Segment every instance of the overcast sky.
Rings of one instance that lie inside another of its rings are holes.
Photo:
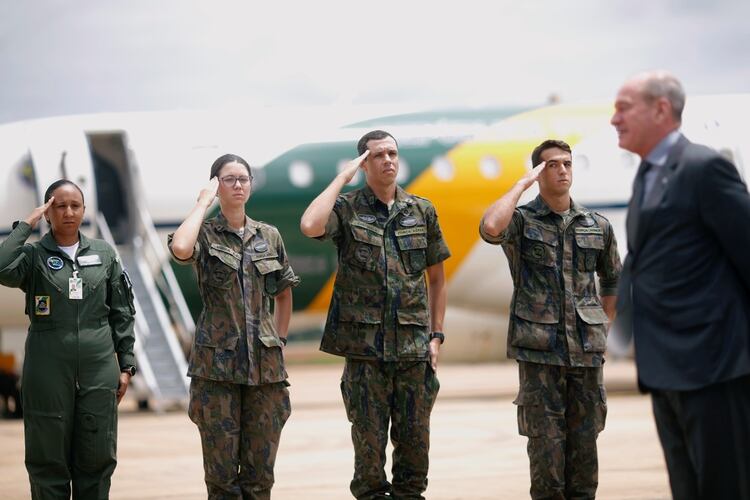
[[[750,2],[746,0],[700,0],[438,1],[250,1],[134,0],[117,2],[100,0],[0,0],[0,122],[72,113],[209,108],[229,109],[245,105],[377,105],[404,110],[511,104],[542,104],[552,92],[566,101],[611,98],[624,77],[645,69],[667,68],[681,77],[689,94],[750,92]]]

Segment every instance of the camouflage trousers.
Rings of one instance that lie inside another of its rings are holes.
[[[193,376],[190,388],[189,418],[197,425],[201,438],[205,476],[209,500],[270,499],[270,493],[274,480],[274,465],[282,429],[291,412],[289,393],[285,382],[253,386],[215,381]]]
[[[430,416],[439,388],[439,381],[427,361],[389,362],[347,359],[341,382],[341,390],[351,429],[355,455],[354,476],[349,488],[356,499],[422,499],[427,483],[430,423]],[[386,453],[389,425],[391,441],[393,445],[392,485],[388,482],[385,473]]]
[[[594,499],[598,483],[598,463],[596,439],[605,426],[607,407],[601,367],[567,367],[523,362],[519,362],[520,391],[514,404],[518,405],[518,418],[519,434],[528,437],[527,450],[530,462],[531,482],[530,494],[533,499],[575,500]]]

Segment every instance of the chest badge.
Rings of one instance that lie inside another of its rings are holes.
[[[545,254],[545,250],[543,246],[541,245],[534,245],[532,249],[532,254],[535,258],[539,259],[543,258]]]
[[[64,267],[64,263],[62,259],[56,256],[52,256],[47,259],[47,264],[49,268],[56,271],[61,269]]]
[[[400,225],[404,227],[412,227],[416,225],[417,224],[417,220],[415,217],[411,216],[405,216],[407,217],[403,217],[400,221]]]
[[[371,214],[358,214],[358,218],[364,222],[367,223],[371,224],[375,222],[376,222],[376,216],[375,216]]]
[[[91,254],[87,255],[82,255],[77,258],[78,262],[81,267],[93,266],[97,266],[102,264],[102,260],[98,254]]]
[[[35,312],[35,316],[46,316],[50,315],[50,296],[34,296]]]
[[[589,227],[594,226],[595,222],[593,218],[589,216],[584,216],[586,217],[581,218],[579,224],[584,227]]]
[[[370,258],[372,254],[372,250],[369,246],[365,245],[360,245],[355,252],[355,256],[358,261],[363,262],[367,262]]]
[[[265,253],[268,249],[268,245],[266,241],[261,239],[253,243],[253,248],[256,252],[261,253]]]

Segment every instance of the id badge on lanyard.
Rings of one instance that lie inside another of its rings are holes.
[[[76,300],[82,300],[83,294],[82,285],[82,279],[78,276],[78,272],[79,271],[75,270],[72,277],[69,280],[69,299]]]

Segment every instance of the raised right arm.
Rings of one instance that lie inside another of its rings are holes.
[[[306,236],[312,238],[316,238],[325,234],[326,225],[334,206],[337,197],[345,185],[349,183],[352,179],[361,165],[369,154],[369,149],[354,160],[349,161],[347,165],[321,193],[310,204],[302,216],[300,222],[300,230]]]
[[[30,264],[27,252],[24,252],[24,244],[39,221],[53,202],[55,197],[53,196],[44,204],[34,209],[31,213],[25,220],[18,223],[10,234],[0,245],[0,284],[12,287],[19,287],[23,283]]]
[[[178,259],[183,260],[187,260],[192,257],[195,246],[202,223],[208,210],[215,199],[218,187],[218,181],[215,177],[210,183],[209,186],[201,191],[196,204],[183,222],[175,232],[171,240],[171,249],[174,256]]]
[[[534,168],[523,177],[506,193],[489,207],[485,212],[482,218],[482,229],[485,234],[491,237],[497,237],[507,228],[510,223],[518,201],[523,193],[535,182],[546,165],[546,162],[542,162]]]

